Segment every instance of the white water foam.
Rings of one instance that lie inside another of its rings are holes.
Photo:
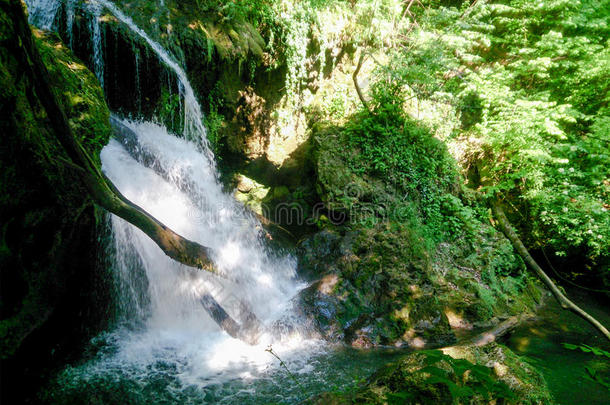
[[[124,289],[121,295],[126,302],[127,317],[134,317],[144,327],[118,330],[113,339],[119,351],[105,361],[107,365],[136,366],[143,371],[159,361],[176,365],[178,377],[186,384],[209,384],[210,378],[221,375],[232,378],[250,376],[276,360],[264,350],[271,344],[282,356],[303,355],[303,347],[315,345],[315,340],[307,340],[307,331],[299,325],[300,320],[293,314],[292,299],[303,286],[295,279],[295,260],[289,256],[274,256],[266,250],[257,220],[229,195],[224,193],[205,157],[193,143],[168,134],[165,128],[157,124],[122,121],[137,134],[140,150],[156,159],[145,166],[132,157],[118,141],[112,140],[102,151],[103,170],[125,196],[182,235],[214,249],[214,260],[222,273],[233,281],[222,280],[203,271],[188,268],[170,259],[141,231],[117,217],[112,218],[117,254],[117,265]],[[268,328],[262,336],[258,345],[252,346],[228,336],[209,316],[200,304],[201,296],[210,291],[230,314],[236,299],[246,303]],[[147,282],[133,282],[134,263],[140,263],[145,272]],[[285,330],[277,329],[278,322]]]

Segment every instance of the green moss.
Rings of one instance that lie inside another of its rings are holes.
[[[354,116],[342,127],[319,121],[313,128],[313,159],[317,176],[316,190],[332,218],[343,217],[344,222],[318,225],[346,234],[348,249],[331,267],[340,279],[332,295],[340,298],[337,314],[337,327],[347,331],[346,339],[364,335],[374,343],[421,345],[436,345],[453,341],[453,335],[446,313],[456,314],[461,326],[484,325],[497,317],[532,311],[536,303],[535,297],[530,293],[522,262],[514,253],[509,241],[482,220],[486,210],[458,187],[455,166],[443,145],[424,128],[394,111],[369,113],[365,111]],[[354,326],[355,319],[360,319],[358,326]]]
[[[0,267],[12,270],[3,275],[2,295],[0,303],[4,319],[0,322],[0,358],[9,359],[17,354],[35,351],[58,354],[75,343],[93,323],[99,322],[96,313],[104,312],[88,305],[103,294],[102,282],[97,283],[95,290],[90,287],[95,277],[95,254],[99,241],[94,238],[96,230],[96,211],[77,171],[52,129],[27,67],[23,65],[22,48],[10,46],[16,37],[13,19],[7,20],[7,11],[3,7],[0,11],[0,38],[12,38],[0,47],[0,111],[3,118],[0,124],[3,141],[0,151],[0,220],[2,227]],[[52,35],[34,31],[34,38],[50,76],[50,83],[67,115],[75,135],[99,165],[99,152],[110,136],[109,113],[101,89],[94,76]],[[18,367],[35,369],[44,366],[47,358],[36,356],[36,364],[27,363],[29,355],[13,371],[18,375]],[[45,337],[38,335],[43,328]],[[65,303],[69,296],[70,306]]]
[[[105,102],[103,92],[97,80],[91,71],[71,53],[55,34],[34,31],[39,50],[53,83],[57,83],[56,89],[61,89],[57,94],[73,130],[86,150],[94,157],[99,165],[99,153],[110,137],[111,131],[109,123],[110,112]]]

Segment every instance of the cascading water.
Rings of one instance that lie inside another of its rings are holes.
[[[132,360],[141,365],[152,366],[162,359],[165,364],[172,363],[181,370],[181,375],[190,383],[208,380],[219,373],[234,377],[236,369],[264,366],[273,359],[264,350],[269,343],[280,351],[310,343],[303,339],[293,321],[291,299],[301,287],[295,280],[295,262],[290,256],[278,257],[268,253],[260,236],[259,225],[251,215],[222,190],[214,175],[215,169],[193,143],[168,134],[164,127],[151,123],[122,122],[137,135],[139,156],[147,156],[146,166],[130,153],[116,140],[112,140],[101,153],[104,171],[125,196],[179,233],[214,249],[214,262],[232,281],[221,280],[204,272],[187,268],[171,260],[142,232],[117,217],[112,217],[119,275],[123,289],[120,297],[127,302],[125,315],[136,319],[142,327],[129,331],[125,329],[115,332],[122,337],[116,340],[118,353],[105,361],[128,368]],[[252,347],[223,333],[201,306],[201,296],[209,292],[231,313],[235,305],[245,301],[269,328],[262,336],[258,345]],[[138,280],[133,268],[139,265],[145,270],[146,281]],[[282,324],[286,333],[283,342],[276,324]]]
[[[73,29],[75,14],[75,4],[74,4],[76,0],[68,0],[66,4],[66,31],[68,38],[68,45],[71,49],[73,46]]]
[[[102,8],[101,5],[93,1],[90,7],[92,12],[90,23],[90,31],[92,34],[93,51],[92,58],[94,68],[94,72],[100,83],[100,85],[104,90],[104,61],[102,51],[102,37],[99,19],[101,15]]]
[[[48,30],[53,28],[53,25],[60,6],[61,2],[57,0],[29,0],[27,2],[29,14],[29,22],[37,27]]]
[[[197,143],[210,162],[213,167],[214,159],[206,137],[206,130],[203,124],[203,117],[193,89],[184,71],[176,61],[170,56],[166,50],[133,22],[131,18],[126,15],[111,2],[107,0],[94,0],[94,2],[103,6],[107,9],[120,21],[125,24],[135,33],[145,40],[151,48],[165,64],[170,69],[175,73],[178,79],[180,93],[184,102],[184,128],[183,135],[187,139]]]
[[[292,299],[303,286],[296,280],[296,262],[290,255],[274,255],[266,246],[261,225],[247,210],[223,190],[219,182],[213,155],[208,145],[200,107],[185,73],[167,52],[108,0],[94,0],[90,6],[94,22],[91,27],[96,75],[103,79],[103,66],[98,19],[103,7],[145,40],[178,79],[184,117],[183,139],[173,136],[161,125],[148,122],[121,121],[137,138],[137,150],[129,150],[116,140],[111,140],[101,153],[103,171],[126,197],[180,234],[213,249],[212,259],[225,278],[221,279],[206,272],[188,268],[168,258],[143,232],[117,217],[112,216],[116,275],[119,287],[118,304],[123,322],[121,327],[103,336],[107,344],[100,357],[83,369],[89,377],[129,373],[135,380],[147,380],[153,372],[178,380],[180,388],[191,385],[202,387],[236,378],[248,378],[261,371],[276,359],[264,350],[269,345],[286,358],[306,358],[322,345],[307,337],[308,333],[294,313]],[[227,335],[211,318],[201,304],[204,294],[211,294],[233,316],[239,319],[239,305],[245,305],[259,317],[264,326],[257,345],[250,345]],[[56,10],[49,3],[47,10],[55,19]]]

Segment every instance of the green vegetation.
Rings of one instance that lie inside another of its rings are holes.
[[[457,8],[430,5],[417,13],[418,26],[410,31],[403,46],[392,48],[389,65],[377,68],[398,87],[417,98],[418,103],[428,103],[424,119],[454,149],[471,186],[487,196],[498,196],[513,208],[513,221],[519,224],[530,248],[550,248],[557,256],[578,255],[587,259],[589,264],[607,278],[610,226],[608,207],[608,179],[610,159],[608,117],[610,80],[607,74],[609,55],[608,47],[610,14],[602,2],[592,1],[534,3],[527,1],[493,2],[465,3]],[[453,114],[439,114],[439,105],[451,109]]]
[[[610,380],[608,380],[607,375],[610,370],[607,360],[605,361],[584,366],[587,373],[587,377],[603,386],[610,391]],[[585,344],[580,344],[578,345],[566,343],[562,343],[563,347],[569,350],[575,350],[593,354],[595,356],[610,359],[610,352],[609,352],[597,347],[593,347]]]
[[[445,388],[449,394],[448,402],[455,403],[462,401],[471,402],[476,399],[487,401],[495,400],[514,400],[515,396],[506,383],[495,379],[490,368],[484,366],[476,365],[465,359],[456,359],[445,354],[441,351],[429,351],[424,353],[424,367],[414,372],[421,375],[425,384],[436,386],[441,391]],[[428,392],[423,396],[420,392],[406,391],[387,393],[386,399],[391,403],[403,403],[407,400],[427,400],[432,399]]]
[[[52,80],[63,85],[58,95],[75,133],[81,136],[79,140],[99,164],[99,152],[108,141],[111,131],[108,121],[110,113],[104,99],[103,93],[95,77],[82,62],[78,62],[56,35],[40,32],[36,32],[37,43],[42,57],[45,62]]]
[[[116,4],[183,65],[205,112],[205,124],[213,151],[237,187],[237,198],[262,217],[268,207],[299,207],[306,223],[283,228],[285,238],[297,234],[301,274],[313,281],[297,298],[304,313],[327,339],[362,348],[382,345],[427,349],[452,345],[471,330],[488,329],[506,317],[535,311],[544,294],[508,241],[498,230],[488,202],[498,200],[532,255],[548,255],[563,279],[610,289],[610,0],[244,0],[147,1],[116,0]],[[5,45],[0,70],[0,106],[11,114],[4,126],[9,144],[3,150],[2,205],[8,207],[0,239],[0,264],[17,270],[9,281],[18,286],[1,305],[10,315],[0,326],[4,356],[14,356],[25,336],[45,323],[47,314],[81,278],[74,277],[80,267],[66,259],[72,251],[92,252],[98,215],[53,136],[31,83],[20,81],[18,63]],[[333,396],[337,403],[401,403],[435,401],[442,403],[548,403],[553,401],[540,374],[505,347],[493,343],[482,348],[450,346],[451,353],[423,350],[379,371],[354,392]],[[95,160],[110,135],[109,112],[94,75],[68,51],[56,35],[36,32],[36,41],[75,134]],[[137,103],[150,103],[149,113],[177,134],[183,127],[182,105],[169,76]],[[147,45],[107,13],[100,18],[106,41],[136,44],[124,54],[136,53],[143,66],[156,56],[145,52]],[[596,355],[585,367],[590,379],[608,388],[608,349],[564,343],[564,348]],[[47,249],[29,259],[28,248],[40,245]],[[265,224],[270,230],[280,215]]]
[[[500,198],[508,208],[511,221],[517,225],[528,249],[545,249],[556,263],[569,259],[577,260],[589,271],[587,275],[608,281],[610,261],[609,173],[610,169],[609,70],[610,15],[607,1],[506,1],[456,2],[432,1],[403,3],[388,1],[330,2],[305,2],[290,14],[283,39],[288,67],[287,87],[301,96],[322,83],[314,103],[303,107],[313,120],[324,119],[348,128],[347,142],[359,150],[351,166],[353,170],[397,182],[403,181],[428,204],[423,204],[428,222],[441,222],[436,205],[454,205],[454,199],[444,203],[442,198],[405,169],[414,165],[404,146],[415,127],[425,127],[446,144],[457,161],[468,186],[482,198],[476,211],[484,217],[485,198]],[[371,114],[357,105],[350,75],[335,77],[327,90],[321,80],[326,63],[340,63],[340,59],[326,60],[327,54],[338,55],[345,51],[353,57],[352,68],[360,51],[366,55],[363,79],[371,82],[364,90],[373,110]],[[446,160],[430,155],[442,172]],[[304,71],[306,64],[313,65],[318,76]],[[437,185],[450,180],[439,175]]]
[[[509,349],[500,345],[492,344],[485,348],[466,347],[447,351],[422,351],[404,356],[401,360],[389,364],[383,367],[359,388],[351,392],[339,392],[323,394],[307,402],[315,404],[411,404],[429,403],[456,404],[486,404],[490,403],[525,404],[552,403],[552,398],[541,375],[530,366],[522,361]]]

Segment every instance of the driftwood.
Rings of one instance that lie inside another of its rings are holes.
[[[448,354],[457,349],[462,349],[472,347],[481,347],[496,341],[507,334],[511,332],[519,325],[524,322],[536,318],[531,314],[526,313],[518,315],[512,316],[501,322],[492,328],[481,333],[466,341],[466,342],[444,347],[439,349],[446,354]]]
[[[531,256],[519,237],[513,229],[502,208],[498,201],[492,202],[492,208],[495,218],[506,237],[510,240],[514,248],[522,258],[531,270],[533,270],[544,283],[551,291],[561,306],[562,308],[571,310],[589,322],[599,330],[606,338],[610,340],[610,333],[599,321],[582,309],[569,299],[562,292]]]
[[[20,0],[9,0],[9,15],[13,16],[17,36],[15,42],[21,65],[25,67],[25,72],[31,79],[37,94],[50,122],[50,127],[68,156],[70,160],[62,159],[78,173],[83,184],[96,204],[127,221],[141,230],[147,235],[171,258],[185,265],[216,273],[209,254],[211,249],[182,237],[126,198],[99,169],[74,135],[64,111],[58,102],[50,83],[49,75],[32,37],[31,31]],[[258,336],[259,322],[255,315],[241,302],[240,309],[244,321],[242,327],[230,317],[218,302],[209,294],[204,294],[201,300],[204,307],[213,319],[230,335],[254,343]]]
[[[528,314],[523,314],[521,315],[513,316],[501,322],[493,328],[478,335],[472,340],[471,345],[479,347],[486,345],[495,341],[499,338],[507,334],[513,330],[521,323],[526,320],[533,319],[534,317]]]

